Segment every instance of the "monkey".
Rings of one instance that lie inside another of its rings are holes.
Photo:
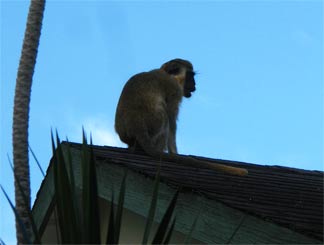
[[[176,139],[177,119],[181,102],[183,97],[190,98],[193,92],[196,90],[195,73],[193,66],[189,61],[177,58],[164,63],[160,68],[134,75],[126,83],[122,91],[117,105],[115,117],[115,129],[121,141],[127,144],[130,151],[142,150],[148,155],[154,158],[169,161],[181,162],[195,167],[208,168],[227,173],[242,176],[247,174],[247,169],[237,168],[221,164],[213,164],[206,161],[201,161],[189,156],[178,155],[176,143]]]

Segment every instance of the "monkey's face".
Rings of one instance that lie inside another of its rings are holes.
[[[177,79],[183,88],[183,96],[187,98],[191,97],[191,93],[195,91],[196,90],[195,85],[195,79],[194,81],[195,72],[193,71],[193,67],[191,63],[188,61],[180,59],[174,59],[162,65],[161,69],[165,71],[170,75]]]
[[[195,80],[194,78],[195,72],[191,71],[187,71],[186,74],[184,83],[183,88],[183,93],[184,97],[188,98],[191,97],[191,93],[195,91],[196,89],[195,84]]]

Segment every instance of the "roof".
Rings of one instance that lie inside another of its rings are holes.
[[[163,161],[161,165],[161,181],[173,186],[181,186],[183,191],[193,191],[205,196],[206,198],[219,201],[231,207],[280,225],[310,237],[323,241],[323,181],[324,173],[321,171],[312,171],[276,166],[265,166],[240,162],[206,158],[200,157],[195,158],[211,162],[217,164],[219,163],[248,169],[249,175],[244,177],[227,175],[207,169],[196,168],[191,166],[186,166],[185,163],[176,163]],[[97,159],[101,161],[109,161],[109,163],[118,164],[150,177],[154,178],[159,161],[141,153],[130,153],[127,149],[104,146],[94,146],[94,152]],[[71,143],[72,148],[80,148],[81,144]]]
[[[292,244],[301,243],[321,243],[323,239],[323,181],[324,173],[320,171],[310,171],[277,166],[265,166],[240,162],[213,159],[191,156],[199,159],[217,164],[219,163],[237,167],[245,168],[249,171],[249,175],[243,177],[224,174],[212,170],[189,166],[184,163],[179,163],[157,160],[140,152],[131,154],[127,149],[104,146],[93,146],[95,156],[97,160],[98,181],[101,186],[98,196],[112,202],[110,194],[114,186],[119,186],[126,168],[133,171],[128,171],[127,184],[127,193],[124,207],[144,217],[147,212],[157,166],[161,164],[161,187],[159,192],[163,193],[159,198],[156,222],[161,219],[171,197],[177,188],[182,187],[177,204],[180,211],[177,215],[176,229],[186,235],[190,228],[191,220],[200,213],[198,224],[192,237],[206,243],[243,243],[288,243]],[[51,161],[45,177],[39,190],[32,210],[35,221],[42,235],[50,218],[55,205],[53,197],[54,193],[53,178],[53,161]],[[81,144],[63,142],[63,148],[68,145],[72,146],[73,166],[77,186],[82,189],[80,164],[81,158]]]

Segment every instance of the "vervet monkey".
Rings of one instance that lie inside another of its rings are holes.
[[[117,107],[115,119],[115,129],[122,141],[127,144],[130,150],[141,149],[147,154],[155,158],[164,160],[180,162],[193,166],[200,167],[206,167],[228,173],[238,175],[246,175],[248,170],[219,164],[213,164],[206,161],[197,160],[191,157],[177,155],[176,136],[176,122],[182,97],[190,98],[192,92],[196,91],[194,75],[195,76],[192,64],[188,61],[181,59],[174,59],[162,65],[160,69],[156,69],[151,71],[137,74],[130,78],[123,88]],[[165,150],[170,154],[164,154]]]

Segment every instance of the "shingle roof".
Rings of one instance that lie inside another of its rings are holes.
[[[259,217],[265,220],[273,222],[303,234],[323,241],[323,180],[324,174],[320,171],[312,171],[276,166],[266,166],[230,161],[197,157],[197,158],[217,164],[218,163],[227,164],[231,166],[242,167],[248,169],[250,175],[243,177],[233,176],[220,173],[207,169],[203,169],[187,166],[183,163],[166,162],[162,162],[161,176],[161,180],[170,185],[181,186],[183,191],[188,190],[200,193],[208,198],[219,201],[229,206]],[[159,161],[140,153],[132,154],[127,149],[102,146],[94,146],[94,150],[96,158],[107,162],[121,165],[141,173],[147,176],[154,177],[156,171],[156,167]],[[73,147],[80,148],[79,144],[71,143]]]

